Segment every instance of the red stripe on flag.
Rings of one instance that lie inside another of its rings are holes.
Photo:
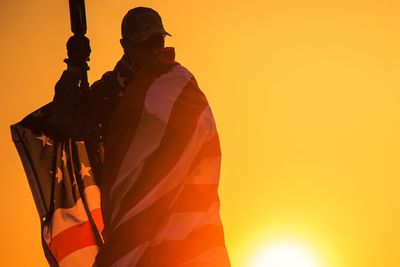
[[[99,233],[101,233],[103,230],[104,226],[103,222],[102,213],[100,208],[99,208],[91,211],[92,219],[93,217],[94,223],[95,223]]]
[[[97,245],[97,244],[94,238],[91,226],[89,222],[87,222],[71,227],[61,232],[52,238],[49,247],[56,259],[58,263],[67,256],[72,253],[80,249],[90,246]]]

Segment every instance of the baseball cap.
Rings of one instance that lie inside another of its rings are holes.
[[[171,36],[163,27],[162,20],[159,14],[154,10],[150,8],[144,7],[137,7],[128,11],[124,17],[122,21],[121,30],[122,38],[131,41],[135,43],[140,43],[157,34],[163,34]]]

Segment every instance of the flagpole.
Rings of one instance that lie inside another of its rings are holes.
[[[85,0],[69,0],[70,16],[71,30],[75,36],[85,36],[87,29],[86,17],[85,4]],[[87,62],[82,62],[81,73],[81,82],[80,86],[83,92],[89,88],[87,72],[89,69]]]

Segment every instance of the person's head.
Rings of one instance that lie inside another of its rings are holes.
[[[122,38],[120,41],[126,55],[131,63],[137,65],[141,65],[151,58],[160,54],[161,54],[164,48],[164,40],[165,36],[170,34],[164,29],[160,15],[154,9],[143,7],[139,7],[129,10],[124,17],[122,22],[121,29]]]

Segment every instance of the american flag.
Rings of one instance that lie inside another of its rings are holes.
[[[84,142],[68,139],[60,141],[52,140],[51,127],[48,123],[51,119],[50,115],[51,103],[28,116],[19,123],[11,126],[12,137],[22,161],[41,221],[41,235],[43,248],[50,266],[70,267],[75,266],[92,266],[98,251],[103,242],[100,234],[103,228],[103,224],[100,205],[100,191],[94,176],[96,166],[91,166],[95,159],[90,160]],[[101,151],[98,151],[97,157],[101,157]],[[97,153],[91,153],[93,157]]]
[[[64,194],[68,191],[57,191],[57,185],[68,179],[72,189],[76,180],[82,181],[84,190],[76,191],[80,195],[73,204],[82,216],[78,224],[87,235],[87,243],[83,244],[66,235],[71,240],[55,243],[55,237],[77,225],[70,226],[69,216],[64,216],[64,208],[59,212],[61,216],[52,215],[53,224],[49,223],[43,229],[43,238],[56,261],[68,260],[68,264],[83,255],[88,255],[87,264],[79,262],[68,266],[91,266],[95,256],[95,266],[101,267],[105,266],[122,267],[128,266],[225,267],[231,266],[225,245],[223,229],[219,213],[220,205],[218,194],[221,155],[219,139],[214,119],[209,104],[192,74],[169,56],[169,62],[162,65],[147,64],[129,83],[123,91],[123,96],[111,119],[105,145],[104,159],[101,174],[92,173],[94,167],[89,155],[98,153],[86,148],[85,143],[68,141],[58,144],[39,135],[28,134],[49,159],[56,159],[57,164],[48,170],[47,179],[56,185],[54,191]],[[94,177],[99,176],[101,183],[101,207],[105,229],[101,231],[102,227],[98,200],[99,192]],[[69,222],[60,222],[65,228],[58,228],[56,220],[67,219]],[[30,131],[16,124],[13,131]],[[43,161],[43,157],[38,154],[37,159],[39,166]],[[52,188],[49,181],[44,187]],[[73,167],[64,166],[65,162],[69,163]],[[67,155],[63,159],[63,150]]]

